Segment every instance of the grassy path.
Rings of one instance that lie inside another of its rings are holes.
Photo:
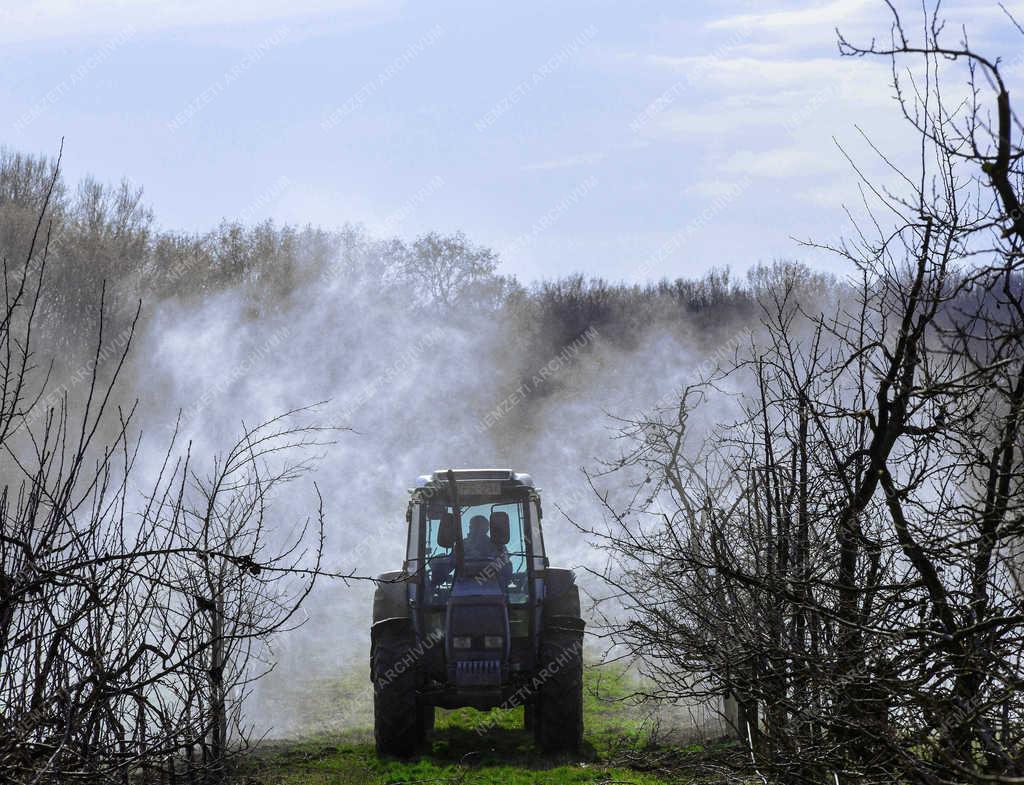
[[[297,740],[266,742],[246,762],[240,781],[256,785],[383,785],[445,783],[456,785],[557,785],[631,783],[638,785],[663,785],[686,780],[651,771],[640,771],[613,761],[626,759],[624,753],[643,749],[650,743],[650,718],[628,700],[629,689],[624,675],[588,669],[585,697],[585,745],[577,756],[542,756],[535,749],[531,734],[523,729],[522,709],[486,712],[463,709],[438,712],[436,727],[429,746],[412,760],[378,759],[374,751],[370,727],[330,731]],[[691,744],[685,752],[700,756],[701,744]]]

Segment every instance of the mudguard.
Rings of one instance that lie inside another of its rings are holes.
[[[545,621],[553,621],[567,619],[579,620],[581,616],[581,610],[579,592],[573,571],[568,569],[548,568],[544,570],[545,590],[543,614]]]
[[[373,602],[373,624],[385,619],[399,617],[407,618],[410,616],[407,597],[407,584],[403,579],[404,573],[400,571],[382,573],[377,576],[377,582]]]
[[[413,618],[409,608],[406,581],[401,579],[405,573],[400,571],[394,572],[384,572],[377,576],[377,589],[374,593],[374,621],[370,628],[371,657],[373,654],[373,648],[382,634],[391,632],[395,635],[412,634],[413,626]]]
[[[373,649],[377,642],[382,636],[387,635],[394,639],[395,638],[404,636],[408,637],[411,643],[413,634],[412,619],[407,617],[391,617],[374,622],[371,628],[371,657]]]

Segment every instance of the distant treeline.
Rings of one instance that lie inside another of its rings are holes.
[[[595,326],[604,339],[628,348],[654,323],[706,330],[757,315],[759,296],[786,283],[814,299],[841,284],[794,261],[758,264],[740,280],[727,269],[716,269],[700,277],[678,277],[640,284],[615,283],[581,274],[526,285],[499,271],[499,255],[470,241],[464,234],[426,234],[411,241],[372,237],[360,226],[348,225],[339,230],[276,225],[269,221],[252,226],[226,221],[206,233],[189,233],[159,228],[139,186],[126,181],[112,187],[87,177],[72,189],[58,177],[47,213],[50,246],[47,297],[42,321],[56,350],[75,353],[88,347],[103,286],[111,313],[108,333],[115,336],[131,319],[138,301],[143,301],[143,320],[165,301],[196,302],[217,293],[231,291],[243,297],[252,319],[295,306],[297,297],[328,275],[337,276],[375,297],[396,294],[395,301],[437,312],[450,309],[487,312],[504,324],[515,343],[538,357],[547,357]],[[0,150],[0,246],[8,259],[22,258],[54,174],[55,160]]]

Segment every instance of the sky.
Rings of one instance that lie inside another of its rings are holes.
[[[839,57],[835,27],[859,42],[889,36],[889,10],[876,0],[828,0],[818,3],[727,1],[711,3],[581,0],[505,2],[366,0],[208,0],[89,2],[70,0],[0,1],[0,144],[19,151],[53,155],[64,137],[64,171],[70,183],[89,173],[102,181],[129,180],[143,186],[160,228],[193,231],[213,229],[222,219],[336,227],[355,222],[384,237],[459,231],[500,253],[502,271],[529,281],[579,272],[622,282],[695,275],[727,264],[739,273],[754,264],[789,257],[842,275],[844,263],[801,246],[797,240],[833,241],[852,230],[842,206],[859,201],[858,186],[843,149],[869,173],[886,177],[864,136],[898,160],[912,160],[916,147],[893,101],[888,61]],[[944,6],[953,43],[965,24],[976,48],[1005,59],[1011,80],[1020,80],[1024,38],[1011,29],[997,2],[964,0]],[[917,30],[920,18],[913,5],[901,9]],[[1024,19],[1024,2],[1004,4]]]

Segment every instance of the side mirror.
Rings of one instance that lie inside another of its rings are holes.
[[[441,547],[447,549],[452,548],[455,542],[456,536],[454,515],[449,512],[444,512],[441,516],[437,536],[437,544]]]
[[[438,519],[442,517],[447,508],[446,502],[439,498],[432,498],[428,504],[428,517],[431,519]]]
[[[493,544],[500,546],[504,546],[509,542],[510,536],[510,526],[508,513],[501,511],[493,511],[490,516],[490,538]]]

